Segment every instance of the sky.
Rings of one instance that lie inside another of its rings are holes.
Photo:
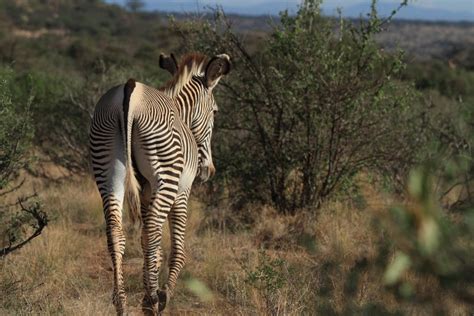
[[[233,10],[239,13],[244,13],[248,12],[258,14],[276,13],[283,8],[296,8],[297,4],[301,3],[301,0],[277,0],[273,1],[269,0],[200,0],[142,0],[148,9],[168,11],[185,11],[191,8],[201,8],[207,5],[213,5],[217,4],[222,5],[226,12],[232,12]],[[474,21],[474,0],[409,0],[409,4],[404,13],[408,18],[420,16],[423,19],[435,19],[446,15],[448,20],[456,20],[456,13],[460,18],[458,19]],[[348,14],[356,15],[360,14],[361,8],[368,8],[371,0],[325,0],[323,3],[323,10],[328,13],[333,13],[336,8],[340,7],[347,10]],[[401,0],[378,0],[379,5],[390,10],[397,7]],[[105,0],[108,2],[113,2],[123,4],[126,0]]]

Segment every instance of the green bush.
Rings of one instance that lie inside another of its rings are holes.
[[[245,282],[257,290],[265,302],[266,308],[271,314],[278,314],[278,293],[285,284],[287,276],[285,269],[286,262],[281,259],[272,259],[264,250],[260,250],[258,254],[258,263],[255,269],[248,269],[248,262],[244,262],[240,263],[245,272],[246,277]],[[248,257],[247,259],[244,261],[248,261]]]
[[[337,193],[359,172],[366,169],[386,175],[403,174],[417,160],[418,149],[427,141],[422,129],[420,98],[410,83],[401,82],[399,78],[404,66],[401,53],[389,54],[383,52],[373,38],[389,20],[382,20],[377,16],[375,0],[369,19],[356,25],[342,19],[336,20],[321,16],[320,1],[303,1],[295,17],[284,11],[280,17],[280,24],[274,26],[270,38],[262,43],[259,49],[253,54],[247,51],[244,40],[232,30],[230,23],[222,11],[216,10],[213,22],[200,21],[176,25],[177,32],[182,35],[187,50],[197,50],[212,54],[225,52],[231,55],[235,69],[223,85],[225,90],[220,94],[215,143],[215,154],[221,179],[226,179],[245,200],[260,200],[273,203],[281,212],[292,212],[303,207],[318,207],[321,202]]]
[[[31,115],[29,109],[31,100],[28,96],[14,95],[14,72],[9,68],[2,67],[0,70],[0,135],[0,190],[5,189],[7,185],[17,176],[19,171],[26,166],[28,162],[27,151],[31,143],[32,135]],[[17,101],[26,101],[26,103],[17,103]]]
[[[47,216],[41,209],[39,203],[26,204],[29,197],[20,198],[17,202],[6,203],[6,197],[23,185],[23,181],[17,182],[20,171],[24,170],[30,161],[30,149],[33,132],[29,107],[32,100],[29,93],[23,94],[17,94],[14,72],[8,68],[0,68],[0,198],[2,202],[0,206],[0,258],[20,248],[39,235],[48,222]],[[33,232],[27,236],[28,226],[32,228]],[[19,207],[19,211],[15,210]]]

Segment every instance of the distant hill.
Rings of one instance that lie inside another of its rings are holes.
[[[406,7],[403,7],[396,15],[396,19],[414,20],[437,21],[474,21],[474,15],[472,11],[459,12],[433,8],[424,8],[411,4]],[[370,6],[366,3],[361,3],[343,9],[343,16],[357,17],[363,14],[370,12]],[[388,16],[397,6],[393,4],[382,3],[377,5],[378,13],[382,16]]]
[[[441,9],[420,7],[415,4],[411,3],[397,14],[396,19],[434,21],[470,21],[474,22],[474,4],[472,10],[460,11],[453,11]],[[224,8],[226,12],[231,13],[245,15],[278,15],[279,12],[287,9],[294,12],[297,8],[294,1],[266,1],[251,5],[235,2],[232,4],[226,4]],[[144,2],[146,3],[145,9],[151,11],[178,12],[178,13],[189,12],[203,11],[205,7],[205,3],[211,3],[211,1],[197,1],[193,0],[183,1],[153,1],[149,0]],[[358,17],[365,14],[370,11],[369,1],[361,3],[343,8],[343,15],[347,17]],[[396,4],[380,3],[377,5],[380,15],[389,15],[397,6]],[[335,15],[336,9],[335,5],[323,4],[323,11],[328,15]],[[124,4],[125,0],[107,0],[107,2]]]
[[[233,4],[224,6],[224,10],[229,13],[244,15],[278,15],[282,11],[288,9],[291,11],[296,11],[296,6],[292,3],[288,3],[281,1],[283,2],[267,2],[250,5],[243,5]],[[145,9],[152,10],[174,12],[191,12],[200,11],[204,9],[207,5],[199,5],[195,2],[191,1],[189,2],[167,3],[149,3]]]
[[[88,2],[81,0],[68,1],[48,0],[28,0],[30,1],[6,2],[0,11],[0,44],[0,59],[11,61],[13,52],[18,52],[15,57],[16,61],[28,51],[41,56],[45,55],[35,50],[44,47],[48,47],[48,52],[65,55],[65,62],[70,62],[70,57],[92,63],[96,60],[96,55],[100,53],[102,59],[127,64],[133,58],[146,64],[148,58],[159,55],[160,51],[168,51],[180,47],[179,38],[173,35],[167,25],[169,12],[159,11],[134,14],[117,5],[112,5],[96,0]],[[474,65],[473,55],[474,49],[474,22],[467,22],[396,20],[384,27],[388,28],[376,37],[378,41],[385,49],[403,48],[410,57],[424,60],[435,59],[447,61],[453,59],[459,64]],[[231,14],[227,12],[234,28],[243,34],[247,42],[254,46],[266,37],[271,28],[268,23],[271,18],[277,24],[278,18],[266,15],[245,15]],[[183,10],[175,10],[182,13],[174,14],[176,20],[188,20],[191,14],[183,14]],[[381,14],[388,14],[392,8],[385,6],[378,6]],[[355,7],[347,9],[347,14],[361,10]],[[404,13],[410,8],[403,8],[401,15],[410,18]],[[206,18],[206,14],[198,14],[199,17]],[[169,7],[172,1],[164,1]],[[188,10],[196,13],[196,2],[193,10]],[[135,45],[123,45],[131,41]],[[49,60],[44,59],[45,64],[50,65]],[[25,59],[25,64],[33,58]],[[41,46],[40,42],[48,42]]]

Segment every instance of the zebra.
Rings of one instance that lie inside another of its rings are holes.
[[[173,293],[179,273],[185,262],[184,238],[187,215],[187,203],[194,178],[205,181],[215,173],[211,150],[211,142],[214,119],[217,107],[212,91],[221,78],[230,71],[231,64],[228,54],[217,55],[211,58],[199,53],[184,55],[179,66],[174,55],[160,55],[159,66],[170,72],[172,77],[163,87],[156,89],[131,79],[124,84],[112,88],[100,98],[95,108],[90,128],[89,145],[93,173],[103,203],[108,249],[112,260],[114,279],[113,301],[118,315],[123,315],[126,310],[126,296],[122,268],[125,245],[125,237],[122,227],[122,207],[126,196],[132,222],[141,221],[141,244],[144,258],[143,279],[145,293],[142,303],[142,311],[148,315],[155,315],[163,310]],[[163,288],[159,288],[158,277],[162,259],[161,242],[163,226],[167,218],[170,226],[171,244],[168,279]]]

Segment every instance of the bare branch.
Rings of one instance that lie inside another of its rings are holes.
[[[31,215],[36,222],[30,225],[35,229],[33,233],[26,239],[19,243],[15,245],[10,245],[0,250],[0,257],[3,257],[21,248],[38,236],[42,233],[43,229],[47,226],[48,222],[48,218],[46,213],[41,210],[39,203],[35,203],[29,207],[25,207],[23,204],[25,200],[23,199],[19,199],[18,202],[21,208],[21,211]]]

